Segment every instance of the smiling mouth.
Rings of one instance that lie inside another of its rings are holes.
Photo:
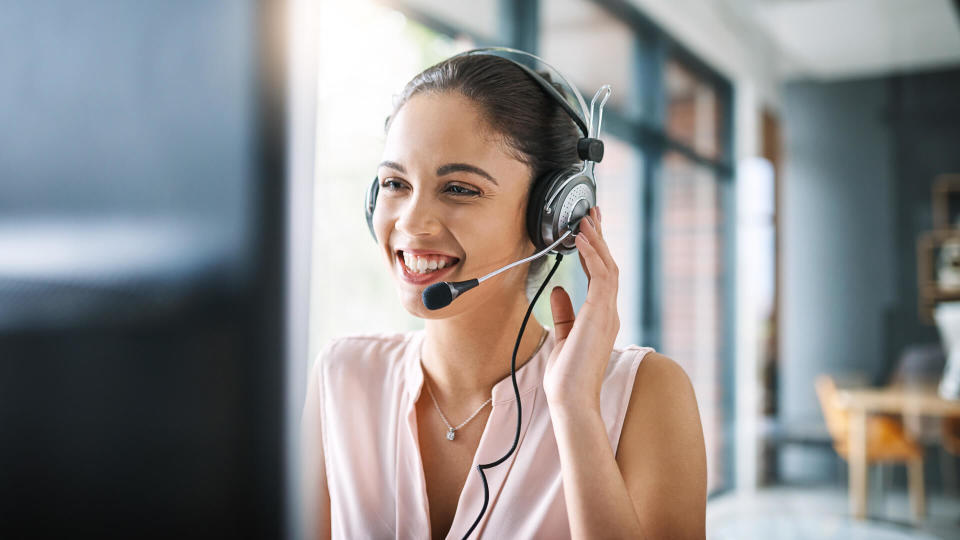
[[[397,250],[395,253],[397,259],[405,274],[417,281],[427,278],[435,274],[445,274],[460,262],[459,258],[437,254],[417,255],[407,253],[402,250]]]
[[[400,262],[406,270],[417,275],[433,273],[454,266],[459,262],[459,258],[437,254],[417,255],[407,253],[402,250],[397,250],[396,253]]]

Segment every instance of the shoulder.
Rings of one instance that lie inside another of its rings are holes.
[[[637,367],[627,410],[624,429],[629,430],[628,437],[644,429],[641,424],[654,420],[659,427],[675,429],[682,428],[696,431],[702,437],[698,408],[693,386],[687,373],[676,361],[665,355],[650,349],[646,349]]]
[[[683,394],[693,397],[693,388],[687,373],[677,362],[665,355],[648,348],[645,348],[642,360],[637,368],[631,401],[644,399],[654,393],[670,395]]]
[[[698,413],[693,386],[685,370],[674,360],[650,347],[631,345],[625,348],[613,350],[607,370],[606,380],[618,379],[624,381],[623,388],[626,405],[626,415],[625,422],[637,422],[639,413],[633,412],[641,408],[645,411],[655,411],[658,415],[677,412],[683,414]]]

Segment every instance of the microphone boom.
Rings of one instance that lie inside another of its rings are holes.
[[[427,287],[422,294],[422,301],[425,307],[431,310],[436,310],[447,306],[462,293],[475,287],[487,279],[516,266],[533,260],[546,254],[573,233],[572,225],[558,240],[538,253],[505,266],[482,277],[460,282],[438,282]]]

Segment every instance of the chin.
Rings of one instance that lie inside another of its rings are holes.
[[[401,303],[407,312],[413,316],[422,319],[441,319],[447,317],[450,306],[437,310],[429,310],[423,304],[421,294],[412,294],[408,291],[400,291],[399,295]]]
[[[405,289],[398,289],[398,297],[401,303],[401,304],[408,313],[419,318],[426,318],[425,315],[430,311],[424,306],[420,295]]]

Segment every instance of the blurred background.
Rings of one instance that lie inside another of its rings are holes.
[[[105,536],[298,537],[298,473],[293,454],[307,368],[328,339],[349,333],[423,328],[402,307],[360,209],[384,145],[383,122],[402,86],[416,73],[451,54],[477,46],[506,45],[538,54],[572,80],[588,98],[604,83],[614,87],[604,115],[605,158],[596,170],[606,235],[621,271],[619,345],[650,345],[683,365],[696,390],[708,453],[708,538],[960,538],[960,1],[940,0],[350,0],[138,4],[45,1],[0,3],[0,244],[0,531],[33,531],[25,537],[84,532]],[[576,258],[566,258],[554,279],[582,305],[587,285]],[[548,302],[539,303],[537,317],[551,324]]]

